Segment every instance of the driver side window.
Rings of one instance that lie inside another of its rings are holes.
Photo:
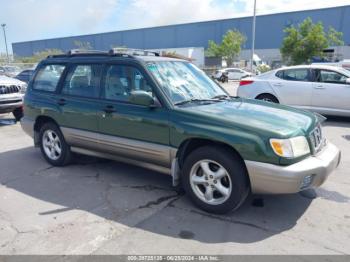
[[[140,90],[148,92],[153,96],[152,89],[147,82],[143,75],[139,70],[135,68],[130,66],[116,65],[112,65],[107,68],[104,79],[104,85],[103,98],[108,100],[121,101],[128,101],[130,95],[132,91]]]
[[[334,71],[326,70],[319,70],[319,73],[317,78],[318,82],[326,83],[341,84],[345,84],[346,82],[347,77],[341,74]]]

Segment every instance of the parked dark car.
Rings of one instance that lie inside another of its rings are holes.
[[[28,83],[30,80],[34,72],[34,69],[27,69],[25,70],[24,70],[18,74],[15,78],[26,83]]]

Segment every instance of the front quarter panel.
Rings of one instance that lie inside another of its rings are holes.
[[[196,138],[227,144],[236,150],[244,160],[248,160],[257,161],[275,164],[279,164],[279,157],[275,155],[270,146],[266,143],[268,135],[257,131],[248,130],[243,127],[235,125],[235,126],[219,121],[212,117],[206,116],[198,117],[198,114],[192,114],[188,112],[181,112],[181,110],[174,109],[170,118],[170,145],[174,147],[179,148],[188,140]]]

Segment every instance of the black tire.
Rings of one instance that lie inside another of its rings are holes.
[[[219,79],[219,81],[223,83],[228,82],[228,77],[227,76],[223,74]]]
[[[182,180],[183,188],[195,205],[204,210],[211,213],[223,214],[239,208],[249,194],[250,190],[248,175],[244,164],[238,155],[229,150],[222,147],[204,146],[193,151],[186,159],[182,171]],[[231,191],[228,195],[228,197],[223,203],[215,204],[210,204],[205,202],[197,196],[197,194],[193,188],[190,181],[192,168],[193,169],[200,160],[206,160],[213,161],[221,165],[226,170],[230,180],[231,186]]]
[[[277,98],[273,95],[269,94],[262,94],[258,96],[257,95],[256,99],[261,100],[268,102],[279,104],[279,102]]]
[[[23,109],[21,108],[16,108],[12,113],[15,118],[15,119],[17,122],[20,121],[23,116]]]
[[[39,137],[40,141],[40,147],[42,154],[48,163],[49,163],[54,166],[64,166],[70,163],[72,158],[72,154],[69,146],[66,142],[59,128],[56,124],[52,122],[44,123],[40,130]],[[46,131],[53,131],[57,136],[59,140],[61,151],[57,159],[53,159],[49,157],[47,153],[45,151],[43,143],[44,139],[43,137]]]

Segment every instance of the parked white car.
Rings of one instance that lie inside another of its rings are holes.
[[[271,102],[284,104],[317,112],[321,114],[329,115],[350,116],[350,71],[344,69],[339,67],[322,65],[304,65],[300,66],[286,67],[271,71],[253,78],[248,78],[241,81],[238,90],[238,96],[247,98],[264,100]]]
[[[226,69],[217,70],[214,75],[214,78],[222,82],[225,82],[229,80],[239,80],[243,78],[252,76],[252,74],[251,73],[239,68],[224,68]]]
[[[16,66],[12,66],[6,65],[4,66],[0,66],[0,75],[2,75],[10,77],[14,77],[18,74],[19,74],[21,70],[20,69],[20,68]]]

